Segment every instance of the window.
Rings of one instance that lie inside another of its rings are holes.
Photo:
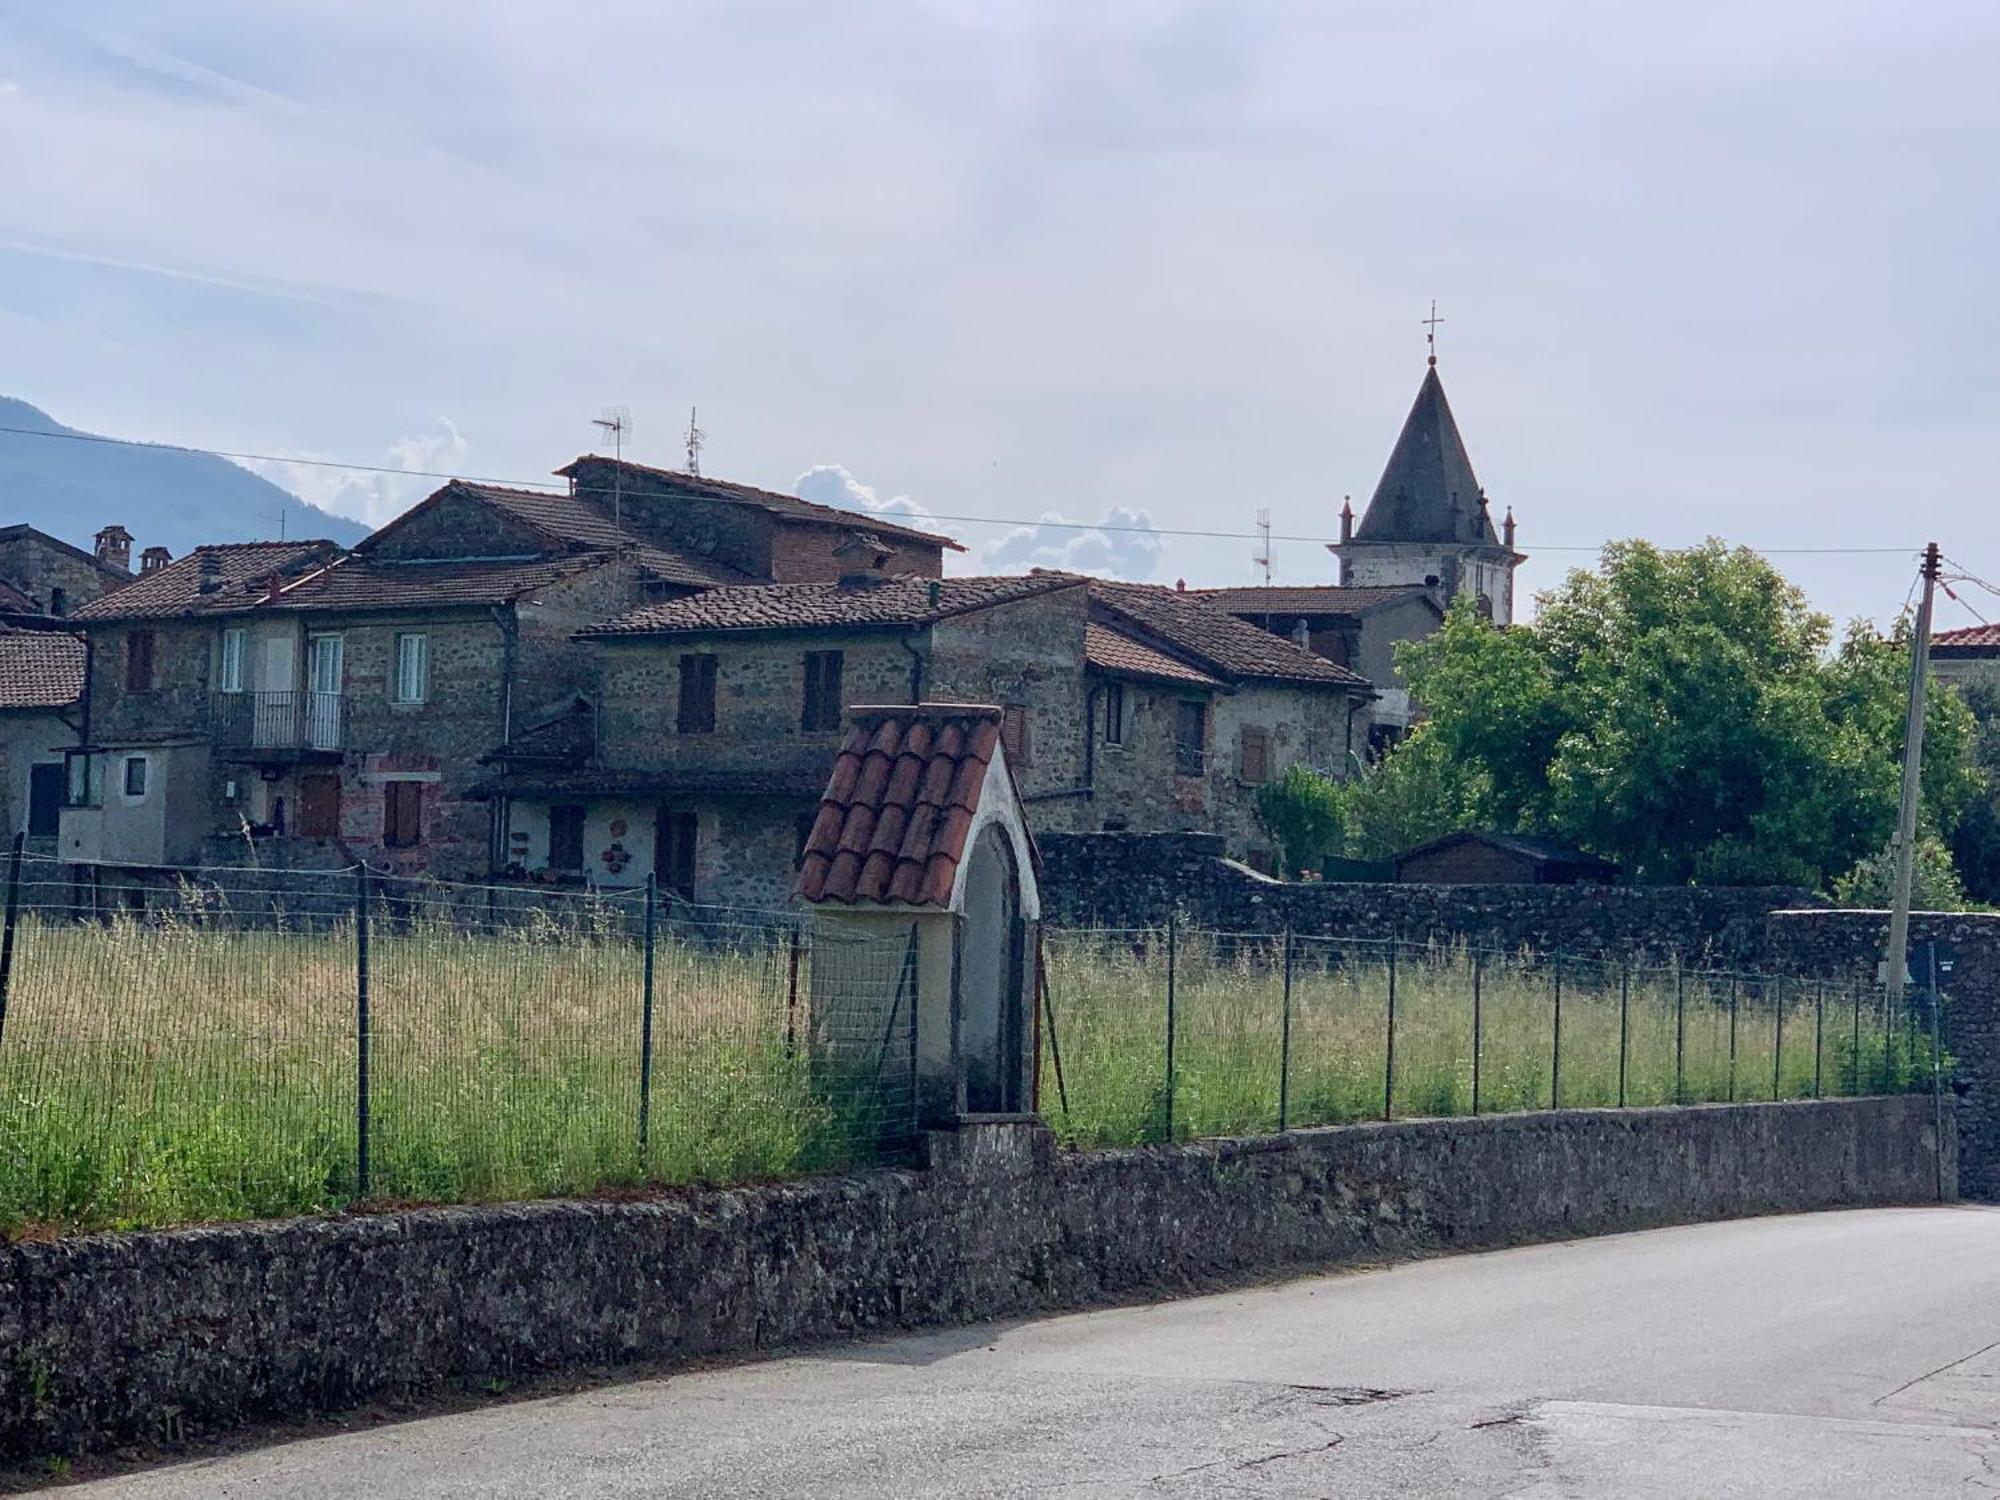
[[[73,751],[65,754],[65,805],[74,808],[93,808],[101,805],[102,797],[101,762],[91,752]]]
[[[1175,768],[1177,775],[1198,776],[1203,773],[1207,723],[1207,705],[1200,700],[1179,700],[1176,704],[1174,727]]]
[[[1269,780],[1270,743],[1268,730],[1262,728],[1246,727],[1241,731],[1239,777],[1245,783],[1256,784]]]
[[[557,873],[582,874],[585,807],[575,804],[552,805],[549,810],[549,846],[548,867]]]
[[[133,692],[151,691],[154,686],[155,636],[151,630],[136,630],[129,633],[126,640],[126,690]]]
[[[396,650],[392,701],[403,704],[417,704],[426,701],[428,685],[428,636],[420,633],[406,633],[395,636]]]
[[[680,656],[677,731],[684,734],[714,732],[716,723],[717,656],[691,653]]]
[[[1103,736],[1106,743],[1114,745],[1122,745],[1125,739],[1126,717],[1126,704],[1124,683],[1112,682],[1106,685],[1104,698],[1105,702]]]
[[[331,839],[340,836],[340,778],[334,774],[314,774],[302,777],[299,784],[297,833],[304,838]],[[282,833],[282,812],[278,819]]]
[[[222,630],[220,638],[217,682],[219,692],[231,694],[242,693],[244,685],[244,662],[245,630],[241,627],[230,627]]]
[[[1001,731],[1003,747],[1008,760],[1017,770],[1032,765],[1032,744],[1028,711],[1024,705],[1010,704],[1003,708]]]
[[[387,848],[412,848],[421,842],[422,782],[397,780],[384,783],[384,828],[383,843]]]
[[[144,798],[147,790],[149,763],[145,756],[128,756],[123,763],[123,792],[126,797],[136,799]]]
[[[66,590],[59,587],[51,588],[49,603],[49,614],[59,617],[66,616],[68,612],[68,604]]]
[[[660,887],[690,901],[694,899],[698,832],[697,816],[693,811],[661,806],[656,813],[655,849],[655,872]]]
[[[842,679],[843,652],[835,651],[806,652],[804,659],[804,687],[801,729],[808,732],[838,729],[842,715]]]

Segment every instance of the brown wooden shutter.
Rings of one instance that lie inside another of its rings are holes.
[[[340,811],[340,778],[333,774],[315,774],[302,777],[299,786],[298,835],[307,838],[328,839],[339,837]]]
[[[413,781],[391,781],[384,785],[384,807],[385,811],[384,844],[389,847],[415,847],[421,840],[421,817],[422,783]]]
[[[659,886],[688,900],[694,900],[698,830],[697,816],[693,811],[661,805],[656,812],[655,854],[655,871]]]
[[[549,810],[549,849],[548,866],[554,872],[575,874],[581,873],[583,866],[583,846],[585,809],[581,804],[552,805]]]
[[[1239,776],[1245,783],[1260,783],[1269,779],[1269,739],[1267,730],[1247,727],[1242,731]]]
[[[1014,704],[1003,707],[1002,728],[1002,743],[1008,761],[1018,770],[1032,764],[1032,747],[1028,712],[1025,706]]]
[[[147,691],[153,687],[155,635],[150,630],[135,630],[127,636],[127,662],[126,685],[128,691]]]
[[[690,653],[681,655],[677,731],[681,733],[708,733],[715,729],[716,713],[717,658],[711,654]]]

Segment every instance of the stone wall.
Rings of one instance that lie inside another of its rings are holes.
[[[1816,897],[1790,888],[1481,885],[1475,886],[1273,881],[1222,858],[1224,843],[1218,834],[1039,834],[1044,911],[1056,924],[1125,927],[1159,926],[1173,913],[1192,925],[1231,931],[1280,931],[1431,942],[1469,941],[1482,946],[1566,951],[1577,954],[1680,955],[1684,961],[1768,966],[1766,918],[1775,909],[1814,906]]]
[[[1965,1195],[1983,1201],[2000,1202],[2000,913],[1915,913],[1911,917],[1910,942],[1913,955],[1934,940],[1953,961],[1938,983],[1944,1001],[1941,1016],[1944,1046],[1951,1058],[1951,1083],[1956,1102]],[[1771,955],[1786,970],[1810,976],[1874,976],[1886,944],[1888,916],[1883,911],[1775,911],[1770,919]],[[1913,975],[1918,986],[1927,983],[1927,973]]]
[[[0,534],[0,577],[31,597],[43,611],[69,614],[126,581],[118,570],[94,562],[89,554],[26,527]],[[56,592],[61,591],[63,608],[55,610]]]
[[[882,1329],[962,1322],[1394,1257],[1758,1213],[1933,1200],[1941,1164],[1951,1191],[1950,1133],[1938,1162],[1929,1099],[1886,1099],[1524,1115],[1328,1128],[1267,1138],[1063,1155],[1038,1124],[991,1125],[931,1138],[929,1171],[885,1170],[783,1185],[689,1192],[646,1202],[551,1202],[94,1237],[0,1248],[0,1453],[19,1459],[141,1441],[175,1442],[247,1421],[292,1417],[583,1368],[730,1357]]]

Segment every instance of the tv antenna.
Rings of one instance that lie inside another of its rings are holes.
[[[689,422],[685,436],[686,452],[686,472],[692,476],[700,476],[700,453],[706,434],[697,424],[697,412],[695,407],[691,405]]]
[[[1272,584],[1274,560],[1273,552],[1271,512],[1267,507],[1256,511],[1256,530],[1260,543],[1252,558],[1253,566],[1261,569],[1264,586],[1268,588]]]
[[[602,416],[592,421],[610,440],[614,449],[614,463],[612,494],[614,525],[622,525],[621,481],[622,477],[622,455],[623,443],[632,430],[633,424],[630,410],[622,404],[606,408]]]
[[[278,540],[282,541],[286,539],[287,508],[281,504],[271,512],[259,513],[262,519],[276,520],[278,532]]]

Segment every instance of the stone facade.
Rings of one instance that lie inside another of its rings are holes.
[[[1224,858],[1224,840],[1211,834],[1040,836],[1044,906],[1050,922],[1066,925],[1157,928],[1171,916],[1195,926],[1223,931],[1274,932],[1289,927],[1302,934],[1401,939],[1421,943],[1471,942],[1481,946],[1608,956],[1680,955],[1683,960],[1771,967],[1777,960],[1767,941],[1766,918],[1773,910],[1813,906],[1816,897],[1792,888],[1484,885],[1452,886],[1273,881]]]
[[[287,1419],[590,1368],[691,1364],[846,1338],[871,1330],[961,1323],[1450,1250],[1470,1250],[1749,1214],[1933,1201],[1939,1173],[1952,1191],[1951,1131],[1937,1136],[1930,1099],[1896,1098],[1503,1116],[1328,1128],[1265,1138],[1062,1155],[1039,1124],[988,1125],[929,1137],[929,1170],[868,1172],[781,1185],[684,1192],[640,1202],[542,1202],[16,1243],[0,1250],[0,1453],[16,1460],[144,1442],[195,1441],[243,1423]]]
[[[0,580],[6,581],[34,600],[41,612],[62,616],[114,589],[131,575],[128,571],[97,559],[93,555],[30,526],[18,525],[0,528]]]
[[[50,711],[0,709],[0,826],[10,837],[14,833],[35,833],[30,827],[31,798],[39,767],[42,779],[53,778],[58,789],[66,752],[78,742],[75,719]],[[48,852],[54,852],[53,835],[45,835]],[[38,848],[44,838],[36,838]]]

